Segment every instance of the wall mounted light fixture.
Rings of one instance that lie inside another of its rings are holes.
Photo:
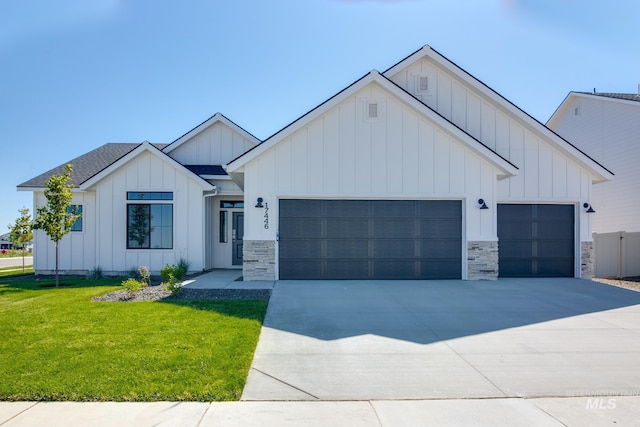
[[[480,198],[479,200],[478,198],[478,204],[481,205],[479,209],[483,210],[485,209],[489,209],[489,208],[486,204],[484,200],[485,199]]]
[[[265,207],[263,205],[263,199],[262,197],[258,197],[257,200],[257,204],[254,206],[257,208],[261,208]]]
[[[585,202],[584,204],[583,202],[583,208],[587,209],[586,210],[586,213],[594,213],[596,212],[593,208],[589,203]]]

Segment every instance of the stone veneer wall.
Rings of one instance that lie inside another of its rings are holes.
[[[267,280],[271,281],[275,280],[275,241],[271,240],[243,240],[243,281]]]
[[[585,279],[592,279],[594,272],[594,243],[587,241],[581,241],[581,277]]]
[[[467,280],[496,280],[499,272],[498,241],[469,241],[467,244]]]

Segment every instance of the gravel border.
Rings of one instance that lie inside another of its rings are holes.
[[[92,298],[93,302],[127,302],[150,301],[175,301],[189,299],[215,299],[260,300],[269,301],[271,294],[271,289],[198,289],[182,288],[177,295],[173,296],[160,285],[152,285],[143,288],[139,291],[133,294],[124,289],[111,292],[101,296]]]
[[[616,279],[593,278],[592,280],[597,282],[630,290],[640,292],[640,276],[635,276],[637,277],[632,277]]]

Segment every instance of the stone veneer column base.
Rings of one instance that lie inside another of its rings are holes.
[[[467,280],[497,280],[499,269],[498,245],[498,241],[469,241],[467,244]]]
[[[243,281],[250,281],[266,280],[271,281],[275,280],[275,241],[271,240],[243,240]]]
[[[581,241],[581,277],[585,279],[592,279],[594,272],[594,243],[587,241]]]

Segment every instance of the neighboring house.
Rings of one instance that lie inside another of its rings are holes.
[[[592,185],[612,179],[611,172],[427,45],[384,72],[369,73],[261,143],[219,114],[167,146],[109,144],[98,149],[113,152],[110,156],[88,154],[74,160],[75,204],[83,205],[83,232],[71,233],[62,241],[64,270],[85,271],[99,265],[106,272],[124,271],[135,265],[150,265],[154,271],[182,256],[189,259],[193,270],[242,266],[244,280],[305,279],[495,279],[498,275],[526,277],[552,276],[585,277],[591,276],[591,217],[582,206],[591,202]],[[49,271],[53,268],[52,247],[40,231],[36,235],[35,270]],[[34,192],[35,205],[44,204],[42,185],[56,169],[18,186]],[[102,162],[94,167],[91,158],[99,158]]]
[[[9,239],[9,233],[5,233],[5,234],[0,235],[0,250],[4,249],[8,250],[13,248],[13,244]]]
[[[640,275],[640,193],[640,122],[640,86],[638,94],[570,92],[549,120],[547,126],[588,154],[606,164],[616,175],[614,180],[595,186],[592,193],[593,214],[592,231],[596,233],[596,276],[631,276]]]

